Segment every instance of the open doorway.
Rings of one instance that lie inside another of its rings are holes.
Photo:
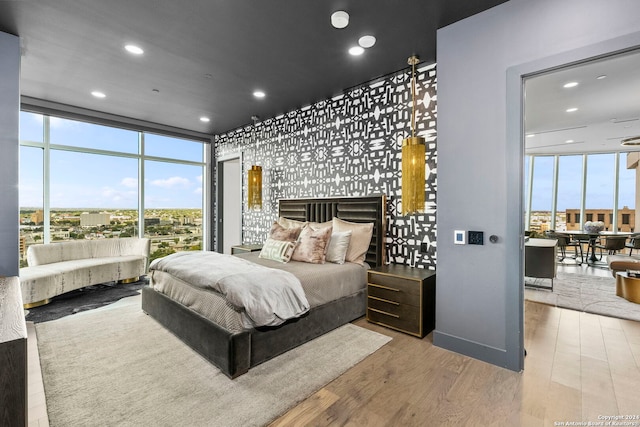
[[[527,76],[524,80],[524,220],[525,234],[532,238],[554,238],[558,241],[557,255],[544,261],[557,273],[554,288],[545,285],[550,277],[536,277],[537,271],[532,274],[525,244],[525,285],[537,290],[525,289],[525,299],[586,311],[585,307],[598,314],[613,315],[604,308],[615,298],[615,294],[590,295],[591,301],[582,300],[586,286],[604,289],[615,288],[615,282],[607,261],[607,256],[626,255],[632,252],[636,234],[640,229],[640,216],[635,215],[639,198],[640,180],[638,145],[621,145],[640,135],[640,110],[636,95],[640,89],[640,76],[636,71],[640,65],[640,50],[630,50]],[[603,229],[600,233],[584,235],[592,224]],[[616,247],[609,249],[606,245],[617,239]],[[567,301],[567,293],[578,300]],[[558,288],[558,282],[568,284]]]
[[[241,154],[220,158],[217,163],[217,240],[216,251],[225,254],[231,254],[231,246],[242,244],[242,163]]]

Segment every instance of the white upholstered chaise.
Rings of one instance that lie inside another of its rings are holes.
[[[80,288],[97,284],[137,278],[147,273],[150,244],[148,238],[115,238],[113,239],[70,241],[29,246],[27,253],[28,267],[20,268],[20,280],[24,306],[31,307],[48,303],[50,298]]]

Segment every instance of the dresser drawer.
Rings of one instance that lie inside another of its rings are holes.
[[[392,288],[385,285],[381,285],[369,283],[367,289],[368,296],[404,304],[415,306],[420,306],[419,288],[419,284],[414,282],[413,286],[418,289],[418,294],[410,293],[405,290],[396,288]]]
[[[377,274],[369,271],[368,279],[368,283],[382,286],[393,290],[400,291],[415,295],[420,295],[420,281],[405,278],[396,276],[381,274]]]
[[[406,306],[401,306],[397,308],[397,313],[392,313],[375,308],[370,305],[367,309],[367,320],[376,323],[416,335],[421,335],[420,324],[420,310],[418,307]],[[371,304],[372,300],[369,300],[369,304]]]

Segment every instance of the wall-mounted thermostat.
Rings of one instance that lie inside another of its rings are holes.
[[[456,244],[460,244],[464,245],[466,242],[465,243],[465,238],[466,232],[463,230],[455,230],[454,233],[454,243]]]

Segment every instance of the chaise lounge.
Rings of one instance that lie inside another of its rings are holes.
[[[25,308],[47,304],[52,297],[77,289],[92,285],[116,281],[132,281],[147,273],[150,243],[148,238],[121,238],[114,239],[71,241],[30,246],[27,251],[28,267],[20,268],[20,281]]]

